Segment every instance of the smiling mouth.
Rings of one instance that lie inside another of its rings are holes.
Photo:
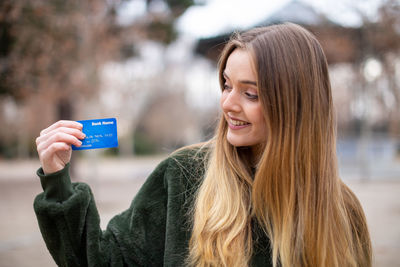
[[[229,122],[233,125],[236,126],[242,126],[250,124],[250,123],[238,120],[236,120],[229,118]]]

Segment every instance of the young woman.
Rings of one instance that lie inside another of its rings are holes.
[[[113,218],[104,232],[99,228],[99,218],[90,188],[82,183],[71,184],[68,169],[71,153],[70,144],[80,145],[79,139],[84,138],[80,124],[72,121],[60,121],[42,131],[36,142],[42,166],[38,171],[44,191],[35,200],[34,205],[42,234],[49,250],[57,264],[61,266],[322,266],[371,266],[371,245],[365,217],[359,202],[353,193],[338,177],[336,154],[334,113],[326,59],[320,45],[312,34],[295,24],[283,24],[253,29],[247,32],[235,34],[227,44],[220,59],[219,70],[222,115],[215,138],[204,144],[184,148],[172,154],[154,170],[134,199],[129,209]]]

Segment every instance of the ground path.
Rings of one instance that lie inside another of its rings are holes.
[[[41,238],[32,206],[33,199],[41,190],[40,183],[34,173],[39,165],[39,161],[31,160],[29,161],[0,161],[0,267],[16,267],[35,266],[46,267],[55,266]],[[79,176],[80,180],[90,184],[94,193],[101,217],[103,229],[111,217],[128,208],[131,200],[147,176],[154,168],[157,163],[161,161],[162,157],[150,158],[102,159],[92,157],[88,159],[75,161],[76,168],[74,178]],[[359,198],[365,210],[372,236],[375,255],[375,267],[393,267],[400,266],[400,175],[397,179],[387,180],[383,179],[368,181],[360,181],[344,177],[345,181],[353,190]]]

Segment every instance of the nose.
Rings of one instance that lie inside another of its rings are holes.
[[[237,113],[241,111],[240,100],[239,95],[234,89],[230,91],[224,91],[221,98],[221,106],[223,110],[225,113],[229,112],[233,112]]]

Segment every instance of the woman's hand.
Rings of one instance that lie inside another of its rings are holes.
[[[36,140],[37,149],[42,167],[45,174],[48,174],[56,172],[64,168],[66,164],[70,161],[72,152],[71,145],[79,146],[83,143],[78,139],[84,139],[85,135],[82,131],[82,124],[72,121],[61,120],[41,131],[40,136]]]

